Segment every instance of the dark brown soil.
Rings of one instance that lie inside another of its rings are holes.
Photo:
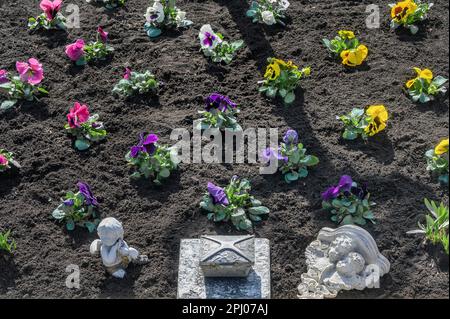
[[[0,298],[45,297],[72,298],[119,297],[134,298],[172,298],[176,296],[179,239],[195,237],[208,233],[236,233],[231,226],[211,224],[197,206],[209,180],[224,185],[234,173],[251,179],[255,196],[271,209],[269,220],[256,228],[256,235],[271,239],[273,298],[295,298],[301,274],[306,270],[304,250],[323,226],[333,227],[328,214],[321,211],[320,193],[343,174],[350,174],[356,181],[368,183],[374,200],[379,204],[375,211],[378,224],[366,227],[376,240],[381,251],[392,263],[391,273],[382,278],[382,288],[340,294],[345,298],[449,298],[448,257],[439,248],[421,245],[422,239],[405,235],[424,215],[423,197],[448,203],[448,189],[440,186],[426,171],[424,152],[449,133],[448,97],[427,105],[415,105],[402,93],[402,85],[411,75],[411,66],[429,67],[437,74],[449,77],[449,5],[447,0],[435,0],[430,19],[417,36],[389,31],[388,0],[379,1],[382,17],[381,29],[371,31],[365,27],[365,7],[375,1],[313,0],[291,0],[288,28],[267,28],[253,23],[244,15],[249,5],[243,0],[177,1],[196,25],[184,32],[167,34],[152,42],[143,31],[143,16],[149,0],[129,0],[125,9],[108,11],[79,0],[65,1],[80,5],[81,28],[66,35],[59,32],[28,34],[25,19],[38,13],[38,0],[0,0],[0,67],[14,72],[15,61],[35,57],[43,63],[49,96],[37,104],[26,103],[15,109],[0,115],[0,146],[16,153],[23,167],[19,172],[0,175],[0,230],[11,229],[19,247],[12,258],[0,257]],[[168,144],[171,129],[181,127],[190,129],[205,96],[215,90],[227,94],[243,106],[239,121],[243,127],[279,127],[281,135],[288,128],[298,129],[303,142],[322,162],[299,184],[286,185],[280,176],[259,176],[257,165],[230,165],[184,164],[163,188],[156,188],[145,182],[130,183],[124,156],[141,131],[157,132]],[[103,216],[113,216],[124,222],[127,242],[150,256],[149,265],[129,268],[128,277],[121,281],[106,276],[100,259],[89,256],[89,243],[97,237],[83,229],[69,233],[51,218],[51,213],[67,190],[73,190],[78,179],[90,183],[99,199]],[[312,67],[312,76],[305,80],[297,102],[289,108],[260,96],[257,90],[267,57],[275,56]],[[341,141],[341,126],[335,119],[336,115],[375,103],[384,103],[392,113],[388,129],[368,143]],[[63,127],[68,110],[76,100],[86,103],[101,116],[109,131],[108,139],[85,153],[75,151]],[[350,72],[330,58],[320,42],[323,37],[332,37],[342,28],[355,30],[370,51],[367,67]],[[64,54],[64,47],[78,38],[92,39],[99,24],[109,31],[116,53],[110,61],[81,68],[73,67]],[[166,84],[158,99],[126,101],[112,97],[111,90],[127,65],[142,71],[150,69]],[[228,38],[245,40],[246,46],[230,66],[211,65],[200,52],[197,37],[199,27],[209,22]],[[65,287],[66,267],[75,263],[81,268],[81,290],[70,290]]]

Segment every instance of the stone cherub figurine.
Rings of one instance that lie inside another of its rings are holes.
[[[380,253],[374,240],[368,232],[358,226],[350,225],[345,225],[336,229],[324,228],[320,231],[317,240],[313,241],[307,248],[305,253],[307,266],[307,272],[301,275],[302,283],[298,286],[299,294],[299,298],[306,299],[311,299],[334,298],[341,290],[362,290],[366,288],[375,288],[379,286],[380,277],[389,272],[390,264],[388,260]]]
[[[129,247],[123,239],[124,235],[124,230],[122,224],[117,219],[109,217],[102,220],[98,226],[97,231],[100,238],[92,242],[90,248],[90,252],[92,255],[96,255],[100,254],[104,265],[109,273],[116,278],[124,278],[126,273],[125,270],[130,262],[133,262],[137,264],[143,264],[148,262],[148,257],[144,255],[139,255],[139,253],[136,249]]]

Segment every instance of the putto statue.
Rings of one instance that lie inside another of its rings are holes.
[[[124,230],[122,224],[114,218],[109,217],[102,220],[98,226],[97,231],[100,238],[92,242],[90,248],[90,252],[92,255],[96,255],[100,254],[104,265],[106,269],[113,277],[120,278],[124,278],[126,273],[125,270],[130,262],[133,262],[137,264],[143,264],[148,262],[148,257],[144,255],[139,255],[139,253],[136,249],[129,247],[123,239],[124,235]]]
[[[301,275],[302,282],[298,287],[300,299],[315,299],[332,298],[336,297],[339,291],[356,289],[361,290],[368,288],[378,288],[380,277],[389,272],[390,264],[388,260],[380,253],[374,240],[368,232],[358,226],[350,225],[346,225],[336,229],[324,228],[320,231],[317,240],[313,241],[306,249],[305,255],[307,260],[307,272]]]

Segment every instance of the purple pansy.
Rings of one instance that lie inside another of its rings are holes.
[[[291,129],[287,131],[283,137],[283,142],[286,144],[297,144],[298,142],[298,133],[294,130]]]
[[[62,203],[66,206],[70,207],[74,205],[74,200],[72,199],[68,199],[66,200]]]
[[[206,46],[212,47],[214,42],[217,38],[215,35],[209,32],[205,32],[204,35],[203,44]]]
[[[98,204],[97,200],[93,194],[91,190],[89,185],[83,182],[78,182],[77,185],[79,189],[79,192],[84,196],[86,205],[90,205],[97,206]]]
[[[347,175],[343,175],[340,179],[338,185],[336,186],[329,187],[326,191],[322,193],[322,198],[324,201],[328,201],[335,198],[339,195],[341,191],[348,192],[352,189],[352,186],[353,182],[351,177]]]
[[[274,151],[271,147],[264,149],[261,155],[264,162],[269,162],[274,159],[281,160],[285,162],[289,161],[287,156],[283,156],[280,151]]]
[[[229,205],[229,202],[226,194],[224,190],[221,188],[210,182],[208,182],[208,191],[213,200],[213,204],[218,205],[217,204],[226,206]]]
[[[205,99],[205,108],[208,112],[212,109],[216,109],[222,112],[224,112],[228,109],[236,108],[237,104],[232,101],[226,96],[222,95],[218,93],[213,93]]]
[[[362,200],[368,195],[368,192],[367,185],[363,184],[361,187],[352,187],[351,189],[351,193],[356,196]]]
[[[144,138],[145,133],[141,133],[140,136],[140,140],[138,144],[138,145],[132,147],[130,152],[130,156],[134,158],[138,156],[140,152],[145,152],[149,154],[149,155],[153,155],[156,150],[156,146],[155,144],[158,140],[158,139],[157,135],[153,134],[149,134],[148,136]]]

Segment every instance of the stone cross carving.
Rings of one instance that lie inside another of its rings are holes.
[[[104,218],[98,226],[97,231],[100,238],[92,242],[90,248],[90,253],[93,255],[100,255],[103,263],[106,269],[113,277],[120,278],[124,278],[126,273],[125,270],[131,261],[140,264],[148,262],[147,256],[139,254],[137,250],[128,246],[126,242],[123,240],[124,236],[124,230],[122,224],[114,218]]]
[[[205,277],[247,277],[253,266],[255,261],[255,240],[254,236],[202,236],[202,253],[200,263],[202,269]]]
[[[306,299],[313,299],[334,298],[342,290],[351,290],[353,289],[362,290],[366,288],[378,288],[382,276],[389,272],[390,264],[388,260],[380,253],[376,244],[372,236],[366,230],[354,225],[345,225],[336,229],[324,228],[320,231],[317,240],[313,241],[306,249],[305,256],[306,256],[307,272],[301,275],[302,283],[298,286],[299,294],[299,298]]]

